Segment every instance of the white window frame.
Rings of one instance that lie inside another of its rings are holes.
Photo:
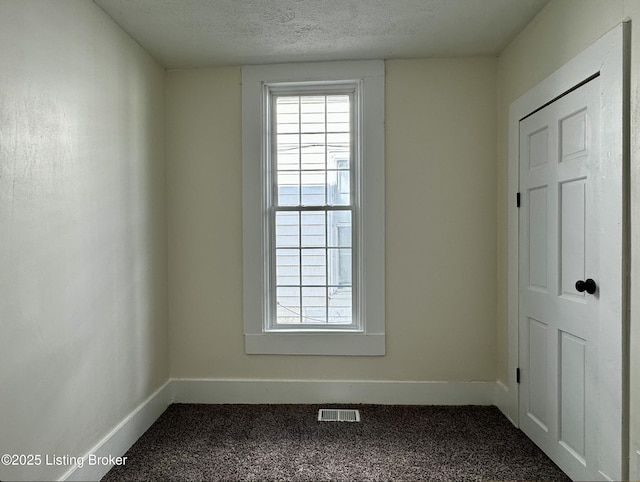
[[[360,139],[360,116],[359,101],[362,95],[361,91],[362,81],[321,82],[307,82],[263,84],[265,105],[270,107],[266,118],[272,128],[264,140],[269,143],[266,151],[271,153],[268,166],[266,183],[272,187],[267,193],[266,207],[270,210],[268,232],[265,238],[271,259],[267,275],[271,282],[266,287],[270,297],[266,310],[265,331],[299,332],[322,331],[346,331],[361,332],[361,318],[358,313],[359,305],[352,302],[352,322],[347,324],[332,323],[328,325],[326,321],[318,323],[307,322],[295,325],[277,323],[276,291],[270,288],[276,280],[276,211],[300,212],[309,214],[323,212],[327,215],[331,212],[351,212],[352,226],[358,226],[357,215],[363,202],[358,202],[358,195],[356,187],[360,185],[359,176],[361,171],[360,152],[360,143],[353,141]],[[273,113],[275,109],[274,100],[279,97],[300,96],[306,95],[323,97],[333,95],[350,97],[350,131],[351,135],[350,146],[350,184],[349,195],[350,201],[346,204],[331,204],[327,198],[324,206],[313,205],[305,205],[301,196],[299,205],[291,206],[287,204],[280,206],[279,199],[277,178],[274,174],[277,168],[276,146],[274,142],[277,121]],[[359,274],[358,269],[352,269],[352,280],[351,287],[352,301],[358,298]],[[358,261],[357,240],[352,236],[351,250],[354,255],[351,259]],[[325,282],[330,285],[329,270],[330,259],[327,255],[325,268],[329,272],[325,272],[327,278]],[[329,303],[327,298],[324,313],[329,314]],[[330,244],[328,232],[326,237],[324,249]],[[303,289],[301,286],[301,301],[304,300]],[[352,229],[352,233],[359,233],[357,228]],[[300,315],[304,316],[302,303]],[[304,263],[304,254],[302,259],[301,268]]]
[[[385,325],[384,218],[385,208],[384,185],[384,61],[359,61],[354,62],[331,62],[246,66],[242,70],[243,176],[243,295],[245,350],[247,354],[324,355],[385,355]],[[359,86],[358,114],[359,124],[354,130],[360,133],[356,149],[359,153],[356,158],[359,182],[354,191],[356,211],[352,229],[356,230],[353,253],[356,270],[354,277],[357,281],[353,301],[358,320],[351,329],[337,329],[329,326],[312,330],[299,329],[275,330],[269,328],[267,316],[270,296],[269,275],[269,236],[268,223],[270,194],[269,157],[270,128],[267,105],[269,89],[279,85],[313,83],[324,85],[351,82]]]

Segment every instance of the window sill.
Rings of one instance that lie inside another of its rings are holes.
[[[275,333],[271,332],[260,334],[245,334],[245,353],[250,354],[304,355],[362,356],[380,356],[385,355],[385,337],[384,333],[376,334],[352,333],[299,333]]]

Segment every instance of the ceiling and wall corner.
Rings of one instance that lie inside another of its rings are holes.
[[[550,0],[392,0],[279,0],[275,1],[249,0],[93,0],[133,38],[168,69],[200,68],[239,65],[311,61],[486,56],[497,56],[509,43]]]

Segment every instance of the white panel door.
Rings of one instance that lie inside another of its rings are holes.
[[[604,186],[606,156],[600,152],[600,79],[596,78],[520,121],[520,191],[521,201],[519,225],[519,322],[521,383],[519,420],[521,429],[539,446],[574,480],[591,480],[615,477],[621,459],[620,446],[621,409],[617,406],[620,394],[614,394],[609,400],[602,369],[614,367],[600,345],[607,325],[613,330],[620,330],[619,320],[609,320],[601,307],[603,290],[622,290],[621,279],[609,279],[601,266],[608,261],[607,242],[601,242],[602,235],[617,236],[615,232],[603,234],[602,206],[607,204]],[[609,354],[610,358],[621,358],[619,354]],[[619,443],[607,444],[612,439]]]

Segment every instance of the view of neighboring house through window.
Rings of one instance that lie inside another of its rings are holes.
[[[354,237],[353,222],[355,217],[353,143],[353,92],[319,92],[306,93],[277,93],[271,96],[271,178],[273,187],[270,213],[272,284],[271,328],[350,325],[354,325],[354,275],[353,263]]]

